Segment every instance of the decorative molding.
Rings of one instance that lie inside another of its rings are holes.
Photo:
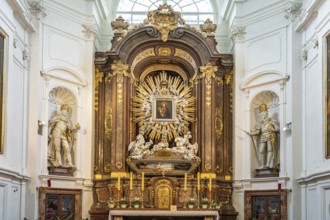
[[[303,61],[307,61],[308,59],[308,51],[307,50],[303,50],[301,53],[301,58]]]
[[[76,106],[77,102],[75,97],[71,90],[68,89],[64,87],[54,87],[49,93],[49,102],[59,106],[63,104],[66,104],[70,106],[71,107]]]
[[[297,1],[290,1],[289,4],[289,6],[285,8],[285,11],[286,15],[284,16],[286,19],[291,21],[292,22],[296,20],[300,15],[302,11],[302,9],[301,11],[302,3]]]
[[[113,76],[117,76],[117,101],[118,103],[122,103],[123,99],[123,90],[124,76],[131,78],[134,80],[135,78],[133,74],[132,76],[132,72],[128,64],[124,64],[122,60],[119,60],[117,63],[111,64],[111,67],[113,71]]]
[[[126,30],[127,32],[129,25],[129,23],[124,21],[123,17],[121,16],[119,16],[116,20],[111,22],[111,25],[112,29],[118,32],[122,32]]]
[[[14,181],[27,182],[31,180],[31,177],[20,173],[18,172],[3,168],[0,167],[0,177],[9,177],[8,179],[12,181]]]
[[[71,69],[58,66],[56,66],[54,67],[45,69],[40,72],[43,77],[45,78],[49,78],[49,77],[58,79],[72,83],[82,87],[86,87],[88,84],[87,80],[81,76],[83,75],[81,74],[79,74],[72,70]]]
[[[99,69],[97,68],[95,69],[94,84],[94,107],[95,111],[98,111],[98,96],[99,88],[99,84],[102,83],[104,75],[104,73],[99,71]]]
[[[277,82],[284,82],[284,83],[291,78],[287,75],[284,75],[280,73],[274,72],[261,72],[250,77],[241,84],[240,89],[244,91],[248,89],[265,85]]]
[[[217,140],[221,140],[220,139],[222,135],[223,127],[223,120],[221,110],[220,108],[216,108],[215,117],[215,132]]]
[[[104,122],[105,134],[106,138],[109,140],[111,139],[112,133],[112,108],[108,106],[106,108],[106,113]]]
[[[231,28],[230,33],[231,31],[231,38],[233,42],[239,42],[244,40],[244,35],[246,34],[245,30],[246,28],[245,26],[241,26],[233,25]]]
[[[211,97],[212,87],[212,83],[211,79],[216,77],[215,74],[217,71],[217,66],[214,66],[210,63],[209,63],[205,65],[200,67],[200,72],[201,72],[198,79],[205,78],[206,92],[206,103],[209,108],[211,104]]]
[[[82,28],[83,26],[84,30],[82,30],[83,33],[87,39],[94,39],[95,36],[97,31],[96,30],[97,28],[95,24],[82,24]]]
[[[185,23],[183,19],[181,17],[181,13],[174,11],[170,5],[164,4],[159,6],[157,10],[150,11],[147,18],[144,23],[146,24],[150,24],[158,30],[159,30],[162,36],[162,41],[165,42],[168,40],[168,35],[170,31],[175,29],[177,28],[179,24],[184,25]]]
[[[279,107],[279,99],[278,95],[274,92],[269,90],[265,91],[261,91],[263,92],[257,94],[253,101],[252,105],[252,109],[259,109],[259,106],[262,104],[266,104],[269,110],[274,109],[278,107]]]
[[[32,59],[31,58],[31,53],[28,49],[24,49],[22,52],[22,58],[24,61]]]
[[[205,24],[200,25],[200,29],[204,34],[204,32],[208,35],[214,35],[215,30],[216,32],[217,25],[213,23],[213,20],[212,22],[209,18],[203,23]]]
[[[42,20],[47,14],[45,12],[46,10],[43,4],[43,0],[39,1],[33,1],[29,2],[29,9],[31,13],[32,16],[37,20]]]
[[[327,171],[317,172],[316,172],[312,174],[302,177],[296,179],[298,183],[302,185],[310,183],[314,183],[315,185],[315,182],[330,178],[330,170],[325,170]]]
[[[314,49],[318,48],[319,44],[318,39],[313,39],[312,41],[313,49]]]

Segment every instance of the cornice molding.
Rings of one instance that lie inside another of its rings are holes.
[[[10,1],[14,7],[13,8],[14,14],[15,16],[22,25],[24,27],[26,27],[27,31],[30,32],[36,32],[39,27],[39,20],[37,20],[35,16],[34,17],[32,13],[30,10],[30,3],[26,0],[10,0]]]
[[[4,176],[8,177],[14,181],[27,182],[31,180],[31,177],[26,175],[24,175],[16,171],[8,170],[10,169],[0,168],[0,176]]]
[[[327,171],[316,172],[314,173],[303,177],[297,178],[297,182],[302,185],[310,183],[314,183],[323,179],[330,179],[330,170],[325,170]]]

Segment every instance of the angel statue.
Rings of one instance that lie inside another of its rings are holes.
[[[130,152],[130,157],[134,159],[142,159],[145,155],[149,155],[150,153],[149,147],[153,144],[152,140],[148,141],[150,142],[145,142],[145,140],[143,134],[141,134],[141,133],[137,135],[137,137],[136,141],[132,141],[129,145],[128,148],[128,152]]]
[[[271,168],[272,165],[275,166],[277,161],[276,154],[276,145],[275,147],[276,139],[276,133],[280,132],[279,131],[279,126],[277,121],[273,119],[268,117],[268,108],[266,104],[260,104],[259,109],[261,117],[261,121],[257,123],[256,129],[250,132],[245,131],[248,135],[253,136],[259,136],[260,138],[259,152],[261,157],[261,167],[259,168]]]
[[[182,154],[184,159],[191,160],[195,158],[197,154],[198,150],[198,145],[197,143],[193,144],[190,144],[189,139],[193,138],[192,137],[191,133],[189,130],[186,135],[183,136],[185,137],[179,137],[175,138],[176,146],[177,147],[172,148],[172,151],[176,154]]]
[[[72,134],[80,129],[79,123],[73,127],[72,122],[68,114],[69,105],[63,103],[60,108],[60,113],[53,117],[50,121],[49,149],[48,154],[48,159],[51,164],[56,167],[61,166],[64,161],[67,167],[73,167],[71,151],[73,144],[74,138],[73,140]]]

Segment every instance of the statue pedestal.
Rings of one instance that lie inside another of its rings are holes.
[[[74,170],[75,172],[75,167],[62,167],[48,166],[49,175],[53,175],[66,176],[73,176]]]
[[[260,168],[255,170],[255,176],[256,178],[269,177],[278,177],[279,175],[279,169],[277,168]]]

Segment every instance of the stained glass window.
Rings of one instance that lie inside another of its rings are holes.
[[[121,16],[127,21],[132,24],[138,24],[142,23],[147,16],[148,11],[155,10],[161,5],[166,3],[172,7],[176,11],[180,12],[185,20],[187,24],[195,25],[199,24],[203,24],[206,19],[209,18],[214,22],[214,13],[213,8],[209,0],[120,0],[116,13],[116,17]]]

